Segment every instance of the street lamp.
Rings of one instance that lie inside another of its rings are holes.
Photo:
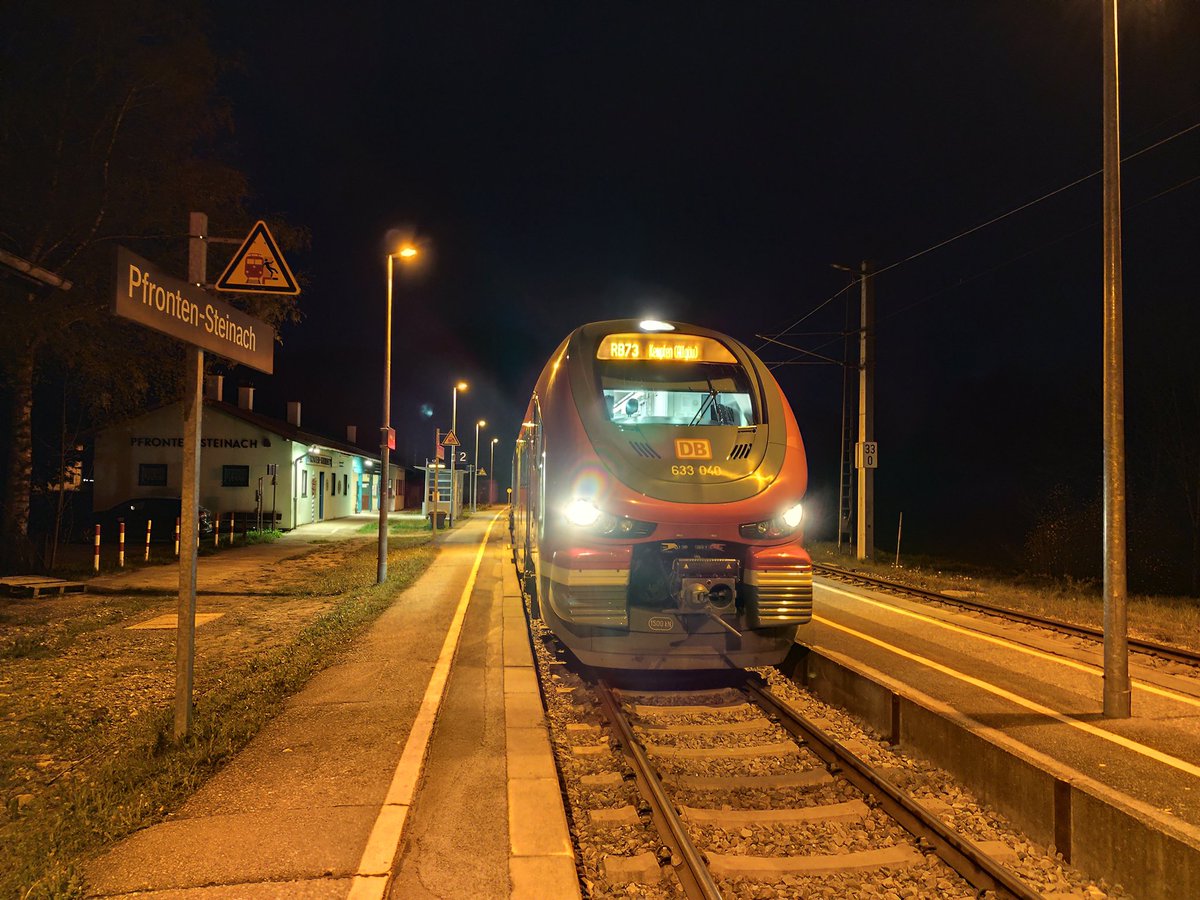
[[[387,523],[389,483],[390,475],[389,471],[391,438],[390,415],[390,393],[393,293],[394,270],[393,261],[398,258],[405,262],[413,262],[419,254],[417,248],[410,244],[406,244],[387,256],[385,355],[381,440],[377,582],[381,584],[385,582],[387,575],[388,530]]]
[[[458,494],[456,475],[457,445],[450,446],[451,456],[451,498],[448,518],[449,526],[453,526],[455,520],[456,498]],[[454,386],[452,400],[452,422],[451,433],[457,442],[456,426],[457,418],[457,395],[459,391],[466,391],[469,385],[464,381],[460,381]]]
[[[472,513],[477,512],[477,492],[478,472],[479,434],[480,428],[485,427],[487,423],[485,420],[480,420],[476,423],[475,430],[475,441],[474,470],[472,474]]]
[[[488,486],[489,490],[488,505],[490,506],[494,504],[494,494],[493,490],[494,480],[494,456],[496,444],[500,441],[498,437],[493,437],[491,441],[491,453],[488,474]]]

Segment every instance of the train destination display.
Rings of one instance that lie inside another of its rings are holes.
[[[605,336],[599,343],[596,355],[597,359],[723,363],[736,363],[736,359],[730,351],[717,340],[706,337],[690,335],[651,335],[640,333],[616,333]]]
[[[198,287],[164,273],[151,263],[124,247],[118,247],[114,304],[114,313],[183,341],[268,374],[273,372],[274,329],[270,325],[235,308]]]

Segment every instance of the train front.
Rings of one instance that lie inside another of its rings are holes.
[[[781,661],[793,642],[796,628],[812,618],[812,567],[801,541],[802,499],[808,479],[804,448],[795,418],[775,379],[753,352],[728,336],[679,323],[616,321],[584,326],[569,339],[564,360],[567,378],[548,388],[543,452],[546,478],[545,523],[539,549],[543,615],[583,662],[596,666],[645,669],[700,669],[768,665]]]

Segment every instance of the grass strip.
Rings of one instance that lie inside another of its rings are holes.
[[[392,550],[389,554],[389,576],[385,585],[375,585],[367,574],[347,579],[344,572],[362,569],[375,548],[365,548],[353,558],[364,565],[345,566],[307,586],[314,595],[325,586],[346,588],[338,602],[303,629],[291,644],[257,657],[238,668],[217,676],[196,700],[193,732],[185,742],[176,746],[171,739],[172,711],[164,709],[129,726],[123,735],[113,735],[113,750],[59,785],[55,791],[25,808],[0,840],[4,847],[4,871],[0,873],[0,896],[28,899],[83,897],[85,888],[81,864],[88,854],[160,819],[177,807],[242,748],[314,674],[333,663],[394,599],[426,569],[437,553],[430,544]]]

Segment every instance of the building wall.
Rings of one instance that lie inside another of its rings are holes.
[[[263,510],[269,515],[274,501],[283,529],[378,508],[378,476],[363,457],[319,446],[315,453],[306,446],[207,405],[203,411],[200,465],[200,504],[218,515],[255,512],[258,480],[262,476]],[[124,500],[139,497],[180,497],[182,476],[182,405],[178,402],[105,429],[96,435],[93,507],[102,511]],[[267,465],[277,465],[277,483],[272,487]],[[143,482],[152,482],[165,475],[161,484]],[[244,485],[229,483],[243,479]]]

